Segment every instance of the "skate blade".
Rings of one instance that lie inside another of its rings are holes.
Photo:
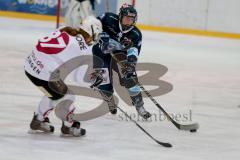
[[[86,135],[79,135],[65,134],[61,133],[60,136],[60,137],[65,138],[69,138],[74,137],[72,138],[77,137],[82,137]]]
[[[29,129],[27,133],[30,134],[53,134],[53,132],[47,132],[39,130],[35,130]]]

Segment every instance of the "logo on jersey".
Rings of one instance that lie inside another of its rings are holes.
[[[83,50],[87,49],[87,48],[84,41],[83,37],[80,35],[79,34],[76,38],[77,42],[78,41],[80,49]]]
[[[58,31],[53,33],[49,36],[45,37],[41,39],[39,39],[37,46],[36,45],[37,50],[46,54],[57,54],[63,51],[67,46],[69,42],[69,37],[66,32],[60,33],[62,32]]]
[[[38,60],[34,52],[33,51],[31,55],[27,57],[27,62],[28,62],[30,67],[35,73],[40,74],[43,68],[44,68],[44,64],[43,66],[42,61]]]

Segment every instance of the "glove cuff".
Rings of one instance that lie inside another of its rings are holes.
[[[138,49],[134,47],[133,47],[127,50],[127,61],[130,62],[136,63],[138,58]]]

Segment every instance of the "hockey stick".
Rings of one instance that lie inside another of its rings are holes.
[[[139,128],[147,135],[153,140],[160,145],[166,147],[171,147],[173,146],[169,143],[167,143],[159,141],[156,139],[149,133],[139,124],[134,120],[122,109],[118,106],[116,106],[122,113],[134,123],[135,123],[138,128]],[[93,87],[94,92],[95,91],[102,92],[100,89]],[[110,99],[106,96],[104,95],[106,94],[101,93],[102,96],[104,96],[104,99]]]
[[[166,147],[170,148],[168,147],[172,147],[172,145],[170,143],[162,142],[156,139],[150,134],[140,125],[134,120],[124,111],[119,107],[117,106],[118,109],[128,118],[134,123],[135,123],[138,128],[139,128],[147,135],[153,140],[157,143],[162,146]]]
[[[161,110],[174,125],[180,130],[185,130],[190,131],[188,130],[192,131],[197,130],[199,128],[199,124],[197,123],[182,125],[184,124],[180,124],[173,120],[171,117],[161,106],[152,96],[143,86],[139,81],[138,83],[139,87],[141,88],[143,92],[147,95],[156,106]]]
[[[143,86],[140,82],[137,82],[137,83],[141,89],[150,99],[166,116],[175,126],[177,128],[180,130],[182,130],[193,131],[193,132],[197,130],[199,128],[199,124],[197,123],[189,124],[183,125],[185,124],[180,124],[175,121],[172,118],[161,106],[152,96]],[[114,55],[112,52],[111,55],[116,62],[122,67],[123,67],[123,64],[118,61],[118,60]]]

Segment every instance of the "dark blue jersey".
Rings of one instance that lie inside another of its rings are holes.
[[[134,26],[128,30],[126,30],[122,31],[121,26],[119,22],[119,16],[113,13],[106,13],[98,17],[97,18],[102,22],[103,32],[106,32],[110,37],[111,38],[117,41],[126,46],[131,45],[130,47],[136,47],[138,50],[138,54],[139,54],[141,49],[142,35],[140,30],[135,26]]]

